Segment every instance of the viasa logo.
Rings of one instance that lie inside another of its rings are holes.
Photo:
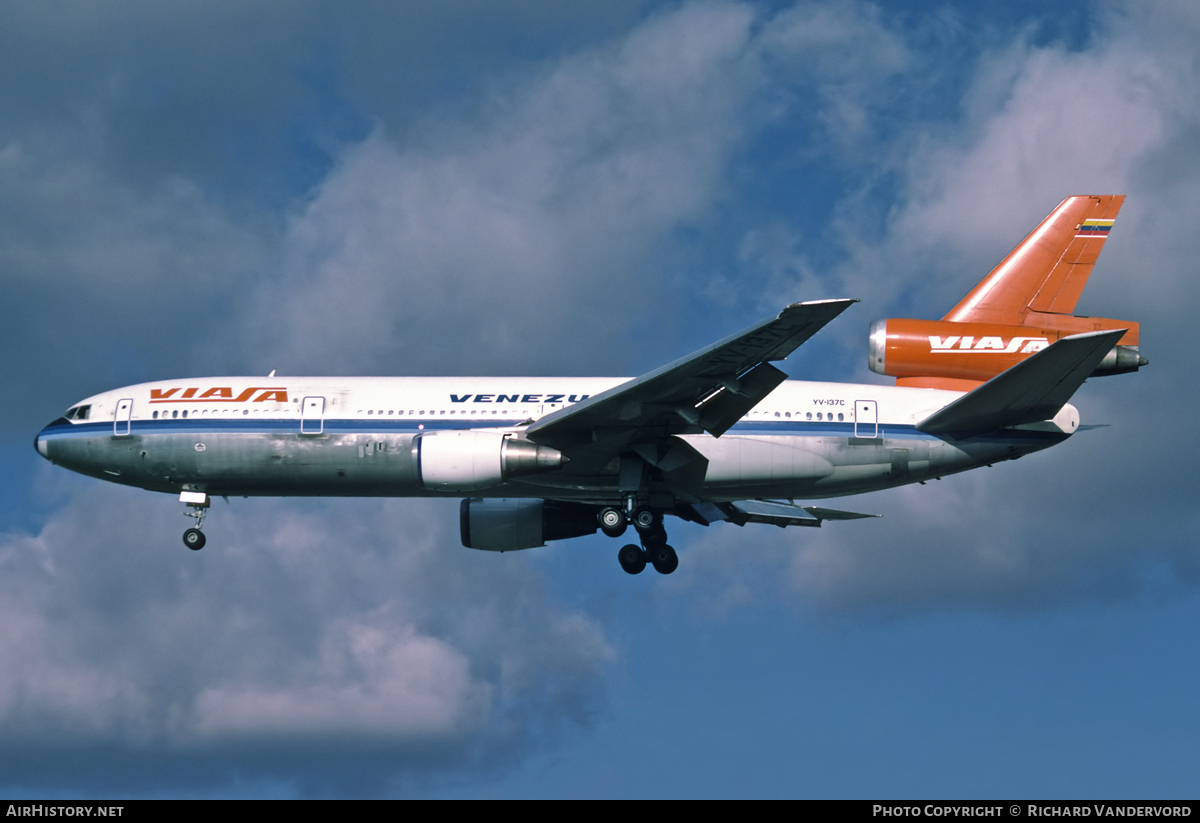
[[[150,403],[181,403],[214,402],[236,403],[273,401],[280,402],[288,402],[287,389],[282,387],[248,387],[235,396],[231,387],[215,387],[207,389],[201,395],[198,387],[183,388],[175,387],[167,389],[150,389]]]
[[[1042,337],[1015,337],[1006,342],[1001,336],[984,336],[977,339],[972,336],[952,336],[944,337],[932,335],[928,337],[932,353],[1017,353],[1033,353],[1046,348],[1049,344],[1049,339]]]

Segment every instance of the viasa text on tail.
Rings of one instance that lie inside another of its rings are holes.
[[[104,480],[178,495],[196,525],[184,531],[184,545],[199,550],[206,542],[201,526],[214,496],[461,496],[460,527],[464,547],[495,551],[519,550],[600,531],[617,538],[632,527],[638,538],[618,551],[621,568],[634,575],[649,565],[667,575],[679,565],[664,524],[668,515],[692,522],[820,527],[825,521],[872,517],[811,502],[919,482],[1015,458],[1060,443],[1080,429],[1080,415],[1068,401],[1087,377],[1135,371],[1148,362],[1139,353],[1138,323],[1072,314],[1123,201],[1123,196],[1069,196],[942,320],[886,319],[872,324],[868,345],[871,369],[897,378],[895,386],[793,381],[772,363],[782,360],[856,301],[845,299],[796,303],[749,328],[637,378],[449,377],[239,377],[169,380],[124,387],[80,400],[35,437],[37,452],[57,465]]]

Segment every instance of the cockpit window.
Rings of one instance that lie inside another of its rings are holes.
[[[84,420],[88,419],[90,411],[90,405],[82,405],[84,406],[71,407],[64,415],[65,418],[69,420]]]
[[[65,412],[64,417],[69,420],[74,419],[75,414],[78,410],[78,407],[72,407]]]

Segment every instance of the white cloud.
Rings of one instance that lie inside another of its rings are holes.
[[[744,57],[753,15],[746,6],[694,5],[650,21],[623,42],[565,59],[524,88],[502,95],[472,124],[441,125],[399,147],[381,130],[346,153],[287,232],[287,271],[255,301],[250,323],[257,332],[263,317],[270,317],[271,350],[292,368],[339,370],[445,371],[463,368],[506,370],[515,358],[534,368],[578,362],[580,353],[546,345],[552,341],[606,339],[616,318],[660,302],[656,284],[644,269],[647,252],[676,226],[708,208],[718,186],[726,155],[741,131],[739,114],[757,79]]]
[[[475,553],[457,546],[448,531],[452,506],[414,502],[349,501],[315,506],[242,500],[214,509],[207,525],[209,547],[194,555],[179,542],[178,514],[158,496],[98,486],[76,494],[37,536],[8,535],[0,543],[0,612],[7,627],[0,645],[0,760],[11,761],[21,753],[82,746],[115,746],[148,758],[145,767],[191,752],[234,755],[243,742],[290,741],[309,763],[331,763],[344,748],[368,743],[381,752],[375,774],[382,781],[402,773],[404,759],[432,745],[444,753],[443,766],[465,768],[491,749],[511,751],[535,735],[587,716],[615,655],[598,624],[555,603],[542,586],[539,574],[518,556]],[[124,535],[118,549],[95,535]]]
[[[238,737],[331,738],[353,736],[387,739],[453,738],[485,730],[493,688],[472,678],[468,658],[445,641],[418,634],[414,626],[385,621],[379,626],[363,622],[331,625],[323,635],[315,659],[308,663],[300,681],[247,686],[219,685],[205,689],[195,697],[195,735],[202,740]]]
[[[675,279],[654,270],[668,264],[672,233],[708,218],[727,187],[730,161],[759,129],[797,109],[816,110],[833,139],[850,143],[863,140],[862,122],[883,96],[876,82],[903,69],[908,57],[900,38],[885,30],[871,6],[832,9],[809,5],[764,18],[747,4],[690,4],[652,18],[623,40],[561,60],[519,89],[499,93],[474,119],[408,130],[401,142],[379,127],[365,142],[348,150],[287,231],[287,267],[251,304],[252,338],[286,368],[343,371],[511,371],[513,361],[536,371],[612,368],[612,351],[594,342],[610,340],[633,326],[649,327],[676,309]]]

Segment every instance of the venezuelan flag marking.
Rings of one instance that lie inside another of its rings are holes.
[[[1076,237],[1097,238],[1106,238],[1115,221],[1114,219],[1086,219],[1078,228]]]

